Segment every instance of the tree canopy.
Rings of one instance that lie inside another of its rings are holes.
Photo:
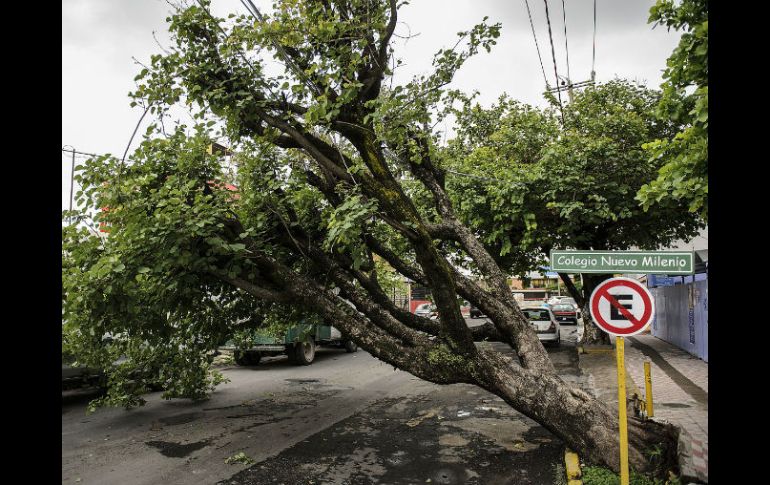
[[[662,137],[645,145],[652,158],[664,161],[657,178],[640,189],[638,197],[646,208],[687,203],[690,211],[698,212],[704,220],[708,220],[708,0],[686,0],[676,3],[672,0],[660,0],[651,8],[649,21],[671,28],[684,30],[679,43],[668,59],[664,74],[663,95],[659,105],[659,116],[684,125],[674,136]]]
[[[640,187],[655,180],[664,160],[649,158],[642,145],[656,139],[673,136],[682,125],[675,122],[659,119],[656,111],[662,93],[622,80],[616,80],[575,92],[573,101],[564,106],[565,125],[562,130],[556,108],[539,109],[504,98],[487,110],[467,99],[455,111],[458,122],[458,135],[443,152],[445,166],[450,171],[447,188],[463,221],[478,234],[502,267],[514,274],[523,274],[545,263],[550,249],[569,249],[623,250],[632,248],[659,249],[675,241],[692,237],[703,224],[698,214],[688,214],[686,203],[670,204],[650,212],[645,211],[634,198]]]

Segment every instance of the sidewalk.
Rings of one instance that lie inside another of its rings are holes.
[[[708,484],[708,364],[701,360],[647,333],[625,339],[625,363],[627,374],[627,393],[629,397],[637,388],[640,395],[644,396],[644,361],[651,361],[652,390],[655,419],[664,419],[681,427],[680,448],[680,464],[682,477],[693,477]],[[589,391],[612,406],[617,407],[617,381],[615,352],[604,352],[580,354],[580,367],[582,372],[588,375]]]

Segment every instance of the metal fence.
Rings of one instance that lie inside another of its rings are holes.
[[[652,324],[652,335],[668,342],[708,362],[708,280],[681,285],[652,288],[651,291],[655,298],[655,317]]]

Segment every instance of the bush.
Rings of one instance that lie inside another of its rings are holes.
[[[620,480],[619,476],[610,470],[602,467],[590,466],[582,468],[582,481],[584,485],[620,485]],[[632,471],[629,478],[630,485],[681,485],[680,479],[674,477],[666,481],[650,478],[644,475],[638,474]]]

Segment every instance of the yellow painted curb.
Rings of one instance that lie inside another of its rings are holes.
[[[579,463],[579,459],[577,454],[569,449],[565,449],[565,460],[566,472],[568,481],[568,485],[582,485],[582,481],[578,479],[581,477],[581,471]]]
[[[578,346],[578,353],[589,354],[596,354],[603,353],[601,354],[612,353],[616,352],[614,348],[587,348],[583,346]]]

